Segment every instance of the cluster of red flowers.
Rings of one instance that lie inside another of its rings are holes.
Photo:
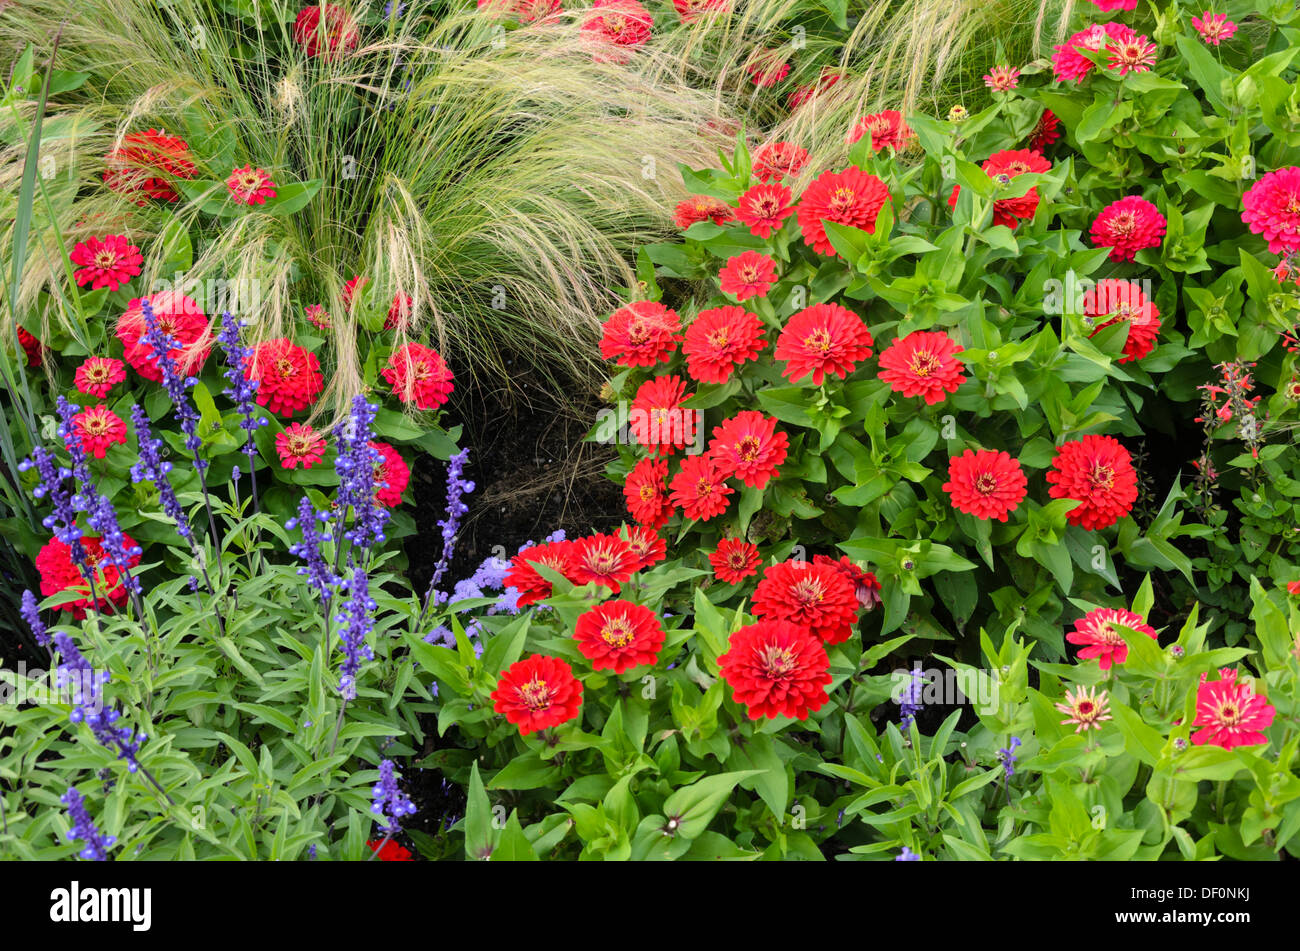
[[[142,207],[151,198],[172,202],[178,201],[180,196],[172,184],[172,179],[194,179],[197,173],[187,141],[152,128],[146,131],[126,134],[121,145],[111,151],[105,161],[106,167],[102,177],[109,188],[126,196]]]

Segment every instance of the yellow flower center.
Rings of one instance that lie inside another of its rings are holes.
[[[612,647],[625,648],[634,638],[634,631],[626,618],[620,617],[608,619],[605,625],[601,630],[601,638]]]
[[[552,703],[552,690],[542,679],[535,677],[533,679],[518,687],[518,694],[521,702],[532,711],[537,712],[545,711]]]

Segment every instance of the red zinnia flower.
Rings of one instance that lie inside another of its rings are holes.
[[[1074,34],[1063,44],[1054,47],[1055,53],[1053,64],[1055,78],[1058,82],[1079,81],[1087,77],[1095,67],[1092,61],[1080,53],[1080,49],[1098,51],[1108,46],[1112,40],[1128,41],[1136,37],[1135,31],[1121,23],[1113,21],[1103,24],[1095,24]]]
[[[1300,597],[1300,581],[1293,581],[1286,584],[1286,589],[1289,595]]]
[[[734,213],[730,206],[719,199],[704,195],[696,195],[678,203],[674,212],[674,223],[679,229],[684,230],[699,222],[710,221],[718,226],[734,220]]]
[[[853,371],[858,362],[871,356],[872,336],[862,319],[857,314],[838,304],[816,304],[794,314],[780,333],[774,353],[775,359],[788,361],[784,374],[792,383],[801,380],[811,372],[813,385],[820,386],[828,374],[844,378]]]
[[[125,381],[126,376],[123,362],[113,358],[93,356],[86,359],[78,368],[73,381],[79,391],[99,398],[105,398],[115,385]]]
[[[892,389],[906,397],[921,396],[927,404],[934,404],[942,401],[947,393],[954,393],[966,379],[961,362],[955,357],[964,349],[943,332],[917,331],[896,340],[881,353],[879,378],[889,383]]]
[[[758,49],[754,53],[744,67],[749,74],[754,85],[763,88],[771,88],[786,78],[792,69],[780,50],[768,49]]]
[[[169,352],[179,371],[188,376],[197,375],[209,351],[208,320],[197,302],[173,290],[164,290],[148,298],[160,329],[171,337],[176,345]],[[123,344],[125,360],[145,379],[154,382],[162,382],[162,372],[152,348],[143,338],[147,330],[143,317],[142,301],[138,298],[130,301],[128,309],[117,321],[115,333]]]
[[[503,581],[504,587],[513,588],[520,592],[516,603],[520,608],[552,596],[552,583],[541,576],[533,565],[539,564],[570,578],[574,570],[572,554],[574,543],[566,541],[559,541],[532,546],[521,551],[512,559],[510,568]]]
[[[1127,657],[1128,647],[1121,633],[1115,629],[1117,625],[1137,631],[1150,637],[1154,640],[1158,638],[1157,632],[1139,615],[1125,609],[1097,608],[1075,622],[1074,630],[1066,634],[1065,640],[1071,644],[1084,645],[1077,656],[1080,661],[1099,657],[1100,670],[1108,670],[1112,664],[1123,664]]]
[[[1028,140],[1028,148],[1033,151],[1044,152],[1048,146],[1060,139],[1060,122],[1058,117],[1045,108]]]
[[[69,256],[72,263],[81,266],[73,274],[78,287],[90,283],[92,291],[106,286],[110,291],[116,291],[120,286],[141,273],[143,258],[138,247],[131,245],[124,235],[109,235],[101,239],[92,237],[76,245]]]
[[[624,493],[629,512],[637,522],[655,530],[661,528],[673,513],[673,506],[668,497],[667,482],[668,463],[650,456],[638,461],[629,474],[624,485]]]
[[[275,184],[265,170],[250,166],[235,168],[225,182],[232,202],[249,206],[264,204],[268,198],[276,198]]]
[[[374,852],[380,861],[413,861],[412,853],[407,849],[391,839],[385,840],[373,840],[367,841],[367,846]]]
[[[866,571],[853,562],[846,556],[841,556],[838,561],[824,555],[818,554],[813,557],[814,564],[825,565],[836,569],[853,584],[860,608],[870,611],[881,603],[880,592],[881,586],[873,573]]]
[[[1290,254],[1300,252],[1300,167],[1293,166],[1266,173],[1243,196],[1243,220],[1253,233],[1262,235],[1268,243],[1269,252],[1277,254]]]
[[[751,233],[760,238],[766,238],[781,228],[784,220],[794,213],[795,209],[791,203],[792,194],[789,188],[779,184],[760,184],[747,190],[738,200],[737,219],[749,226]]]
[[[729,258],[726,264],[719,273],[720,287],[723,293],[732,295],[741,302],[754,297],[763,297],[777,280],[775,259],[756,251],[750,250]]]
[[[595,0],[588,17],[581,27],[595,46],[593,56],[596,61],[625,62],[628,56],[624,48],[639,46],[648,41],[653,24],[653,15],[637,0]]]
[[[829,698],[827,687],[832,681],[829,658],[824,645],[802,627],[783,620],[767,620],[743,627],[731,635],[729,650],[718,658],[721,676],[732,688],[735,701],[744,705],[750,719],[785,717],[802,720],[826,704]]]
[[[816,82],[798,87],[795,91],[790,94],[787,101],[789,108],[794,109],[810,101],[822,93],[828,90],[838,83],[842,77],[838,74],[824,69],[820,77]]]
[[[730,0],[673,0],[673,4],[679,15],[682,23],[687,24],[693,23],[701,17],[710,12],[719,13],[730,11],[731,7]]]
[[[737,538],[727,538],[721,539],[716,550],[707,556],[717,579],[732,585],[738,584],[746,577],[757,574],[761,559],[757,546]]]
[[[1076,499],[1081,503],[1067,514],[1068,523],[1090,530],[1108,527],[1129,513],[1138,493],[1136,476],[1129,452],[1113,437],[1090,434],[1059,447],[1051,469],[1046,475],[1050,497]]]
[[[28,367],[42,367],[44,347],[38,339],[20,326],[15,328],[18,341],[24,353]]]
[[[1034,150],[1006,150],[994,154],[982,164],[982,169],[992,180],[1004,185],[1020,175],[1028,172],[1039,173],[1049,171],[1052,165]],[[1023,195],[1015,198],[995,199],[993,207],[993,224],[1005,226],[1014,230],[1020,221],[1033,218],[1039,203],[1039,197],[1036,187],[1032,187]],[[955,186],[949,200],[950,207],[956,207],[960,186]]]
[[[638,568],[638,558],[627,541],[615,534],[595,534],[575,541],[571,550],[572,572],[569,576],[576,586],[593,582],[609,589],[615,594],[619,593],[622,583],[626,582]]]
[[[284,338],[275,338],[254,346],[245,378],[259,382],[256,398],[259,405],[266,407],[275,414],[291,417],[297,412],[313,405],[325,386],[318,359],[314,354]]]
[[[409,294],[396,293],[391,303],[385,319],[383,330],[406,331],[413,308],[413,299]]]
[[[752,173],[761,183],[773,182],[780,183],[784,178],[798,175],[807,162],[808,152],[803,148],[788,142],[779,141],[759,147],[754,153],[752,159]]]
[[[1093,243],[1098,247],[1111,247],[1109,259],[1116,262],[1133,261],[1138,250],[1150,247],[1159,247],[1166,230],[1166,220],[1154,204],[1138,196],[1129,196],[1118,200],[1103,210],[1092,224],[1090,233]]]
[[[305,309],[305,313],[310,323],[319,329],[327,331],[332,330],[332,321],[330,316],[323,306],[318,304],[308,305]]]
[[[775,431],[777,420],[756,411],[743,411],[714,429],[708,452],[709,457],[723,477],[736,477],[748,486],[763,489],[777,473],[777,469],[786,458],[789,440],[785,433]]]
[[[1237,671],[1229,668],[1219,670],[1220,680],[1207,683],[1207,674],[1202,673],[1197,695],[1197,712],[1193,725],[1204,728],[1190,735],[1194,745],[1212,744],[1230,750],[1239,746],[1249,746],[1267,743],[1267,738],[1262,731],[1272,726],[1277,709],[1253,691],[1251,683],[1237,681]]]
[[[631,432],[637,443],[646,447],[652,455],[670,455],[694,443],[699,412],[681,405],[695,394],[686,392],[686,383],[679,376],[668,375],[651,378],[640,386],[632,402],[629,420]]]
[[[381,442],[370,442],[369,446],[381,453],[383,459],[375,465],[374,479],[376,486],[375,500],[387,507],[395,507],[401,503],[401,498],[410,480],[410,469],[404,459],[391,445]]]
[[[613,600],[591,608],[577,618],[574,635],[581,652],[591,662],[594,670],[612,670],[616,675],[643,665],[654,665],[665,640],[665,634],[662,623],[649,608],[623,600]]]
[[[766,619],[790,621],[809,630],[827,644],[836,644],[849,640],[857,619],[858,599],[854,584],[836,567],[829,564],[798,561],[786,561],[767,568],[753,595],[752,610],[755,616]]]
[[[1089,336],[1094,336],[1103,329],[1122,320],[1129,323],[1129,331],[1119,364],[1143,358],[1154,349],[1161,325],[1154,303],[1146,299],[1139,286],[1133,282],[1103,278],[1095,287],[1084,294],[1082,301],[1083,314],[1095,319],[1095,328]]]
[[[724,512],[729,504],[727,497],[734,492],[707,456],[689,456],[684,459],[680,470],[671,481],[671,502],[681,507],[685,518],[706,521]]]
[[[436,350],[417,343],[407,343],[393,351],[381,375],[392,387],[394,395],[403,403],[413,402],[417,408],[423,410],[434,409],[443,405],[453,391],[453,375],[441,356]]]
[[[730,379],[734,368],[755,358],[767,344],[762,334],[763,324],[757,316],[738,306],[728,305],[701,311],[686,331],[682,350],[687,359],[688,372],[698,381],[709,383],[725,383]]]
[[[627,543],[632,553],[637,559],[636,571],[642,571],[665,559],[666,555],[666,544],[663,538],[654,530],[648,527],[639,526],[626,526],[620,530],[621,536]]]
[[[130,133],[124,137],[122,146],[113,149],[108,156],[102,178],[109,188],[134,199],[137,205],[143,206],[149,197],[174,202],[180,197],[169,181],[170,177],[192,179],[197,173],[187,144],[183,139],[166,135],[158,130],[150,129],[144,132]]]
[[[347,52],[357,48],[360,37],[356,22],[346,9],[338,5],[328,3],[306,7],[299,11],[294,24],[293,35],[295,40],[309,57],[319,57],[327,61],[341,58]]]
[[[874,233],[877,215],[890,196],[887,186],[881,179],[853,165],[840,172],[827,170],[815,179],[803,194],[798,210],[798,219],[803,238],[818,254],[832,256],[837,253],[827,236],[824,225],[826,221],[860,229],[870,234]]]
[[[602,357],[625,366],[652,366],[661,361],[669,362],[679,340],[680,318],[676,312],[654,301],[637,301],[615,311],[604,323],[600,349]]]
[[[105,405],[99,404],[82,410],[73,417],[71,438],[76,438],[83,451],[97,459],[103,459],[110,445],[115,444],[125,445],[127,428],[125,422]]]
[[[531,23],[557,12],[561,7],[561,0],[477,0],[477,8],[496,13],[501,16],[512,18],[522,23]]]
[[[321,461],[326,449],[326,441],[312,426],[300,423],[293,423],[275,437],[275,444],[283,468],[292,469],[301,464],[305,470]]]
[[[370,278],[363,276],[356,276],[346,282],[341,295],[343,304],[350,312],[359,293],[368,282]]]
[[[91,591],[71,557],[71,548],[56,537],[47,542],[36,556],[35,564],[40,576],[40,588],[43,598],[73,590],[83,596],[78,599],[59,604],[54,610],[71,612],[76,620],[84,619],[88,609],[102,611],[125,605],[128,595],[118,568],[112,563],[97,537],[82,536],[81,543],[85,553],[87,566],[92,573],[96,598],[92,604]],[[125,532],[122,539],[124,548],[130,554],[127,561],[128,567],[134,567],[140,563],[139,545]]]
[[[983,520],[994,518],[1004,523],[1026,495],[1027,480],[1018,462],[1006,452],[985,450],[976,451],[968,449],[961,456],[950,459],[949,480],[941,488],[949,493],[954,508]]]
[[[895,110],[886,110],[860,118],[850,131],[847,141],[850,145],[857,142],[865,135],[870,135],[872,151],[879,152],[888,147],[897,151],[905,148],[914,134],[904,121],[900,112]]]
[[[522,735],[560,725],[578,717],[582,701],[583,685],[574,675],[569,664],[558,658],[535,654],[512,665],[500,675],[496,689],[490,695],[497,713],[504,714],[509,722],[518,725]]]

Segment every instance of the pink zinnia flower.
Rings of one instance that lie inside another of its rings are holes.
[[[1228,750],[1241,746],[1251,746],[1266,743],[1267,738],[1263,732],[1275,721],[1276,709],[1263,697],[1256,695],[1250,683],[1238,682],[1236,670],[1226,668],[1219,670],[1219,681],[1207,682],[1207,674],[1202,673],[1197,695],[1197,711],[1193,726],[1203,727],[1191,735],[1192,743],[1198,745],[1212,744]]]
[[[1116,262],[1133,261],[1137,252],[1144,248],[1159,247],[1166,230],[1167,221],[1152,202],[1138,196],[1130,196],[1120,199],[1103,209],[1091,226],[1090,235],[1095,246],[1111,248],[1109,259]]]
[[[1075,733],[1085,733],[1090,729],[1101,730],[1101,722],[1113,719],[1108,709],[1108,691],[1081,686],[1072,692],[1067,690],[1065,696],[1065,703],[1056,703],[1056,709],[1069,716],[1060,723],[1076,725]]]
[[[995,92],[1008,92],[1017,88],[1020,74],[1018,69],[1008,66],[995,66],[983,78],[985,85]]]
[[[110,446],[114,444],[125,445],[127,428],[125,422],[102,403],[83,410],[73,417],[71,437],[76,439],[83,451],[97,459],[103,459]]]
[[[621,63],[626,61],[628,56],[624,49],[645,44],[650,37],[653,21],[651,13],[637,0],[595,0],[587,18],[580,28],[594,44],[593,58],[597,61]]]
[[[719,273],[720,287],[723,292],[734,296],[739,303],[754,297],[763,297],[777,280],[775,260],[767,255],[751,250],[730,258]]]
[[[301,464],[304,469],[308,469],[322,460],[326,447],[326,440],[308,424],[293,423],[282,432],[276,435],[275,444],[283,468],[292,469]]]
[[[853,144],[869,133],[873,151],[878,152],[888,147],[897,151],[906,147],[909,141],[915,134],[904,121],[900,112],[896,110],[887,110],[860,118],[850,132],[847,139],[848,144]]]
[[[1137,0],[1090,0],[1101,12],[1109,12],[1114,10],[1131,11],[1136,9]]]
[[[790,188],[779,184],[760,184],[749,189],[739,197],[736,216],[741,222],[749,226],[751,233],[760,238],[766,238],[782,227],[784,220],[795,212]]]
[[[69,256],[71,262],[80,266],[74,273],[74,278],[78,286],[91,285],[91,290],[107,287],[111,291],[116,291],[120,286],[141,273],[143,258],[139,248],[129,243],[124,235],[109,235],[101,239],[92,237],[76,245]]]
[[[113,358],[93,356],[86,359],[78,368],[75,374],[74,383],[79,391],[102,399],[106,397],[114,385],[125,381],[126,375],[123,362]]]
[[[1066,634],[1065,639],[1069,643],[1083,646],[1077,656],[1080,661],[1099,657],[1100,670],[1106,671],[1114,664],[1124,664],[1128,653],[1128,646],[1122,635],[1116,628],[1122,626],[1144,634],[1155,640],[1158,634],[1141,616],[1123,609],[1097,608],[1075,622],[1074,630]]]
[[[1224,41],[1231,39],[1237,29],[1237,25],[1232,21],[1227,20],[1226,14],[1215,14],[1207,10],[1202,17],[1192,17],[1192,23],[1207,44],[1218,46]]]
[[[1300,252],[1300,167],[1293,166],[1276,170],[1265,175],[1243,195],[1243,220],[1253,233],[1262,235],[1268,243],[1269,252],[1282,255]]]
[[[1107,65],[1110,70],[1118,72],[1122,76],[1132,72],[1148,72],[1156,59],[1157,47],[1144,35],[1139,37],[1119,39],[1109,45],[1111,57]]]
[[[262,169],[248,166],[234,169],[226,181],[231,201],[248,206],[264,204],[268,198],[276,197],[275,184],[268,173]]]
[[[1055,78],[1058,82],[1079,81],[1087,77],[1095,67],[1093,61],[1081,54],[1080,49],[1096,51],[1106,48],[1111,40],[1132,40],[1136,35],[1132,29],[1122,23],[1109,22],[1104,24],[1095,24],[1071,36],[1064,44],[1054,47],[1055,53],[1053,64]]]

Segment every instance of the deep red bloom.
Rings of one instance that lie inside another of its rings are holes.
[[[729,504],[727,497],[734,492],[707,456],[689,456],[684,459],[680,470],[673,478],[670,485],[672,503],[681,507],[685,518],[706,521],[724,512]]]
[[[305,470],[321,461],[326,450],[326,441],[312,426],[300,423],[293,423],[275,437],[275,445],[283,468],[292,469],[301,464]]]
[[[574,635],[583,656],[590,660],[594,670],[612,670],[616,675],[643,665],[654,665],[665,640],[665,634],[661,620],[649,608],[623,600],[613,600],[593,607],[579,616],[576,622]]]
[[[881,603],[881,586],[873,573],[865,570],[845,556],[841,556],[838,560],[819,554],[813,557],[814,564],[825,565],[836,569],[853,584],[860,608],[870,611]]]
[[[369,840],[366,845],[375,853],[380,861],[413,861],[412,853],[407,849],[391,839],[385,840]]]
[[[605,61],[619,63],[628,60],[627,48],[643,45],[649,39],[653,24],[653,15],[637,0],[595,0],[581,29],[594,45],[593,58],[599,62]]]
[[[633,400],[629,417],[630,430],[637,443],[646,447],[652,455],[671,455],[694,442],[700,414],[697,410],[686,408],[681,405],[695,394],[686,392],[686,383],[678,376],[667,375],[651,378],[640,386]]]
[[[1065,640],[1071,644],[1084,645],[1077,655],[1078,660],[1098,658],[1101,671],[1108,670],[1112,664],[1123,664],[1127,657],[1128,647],[1121,633],[1116,629],[1117,625],[1129,628],[1157,640],[1157,632],[1139,615],[1125,609],[1097,608],[1075,622],[1074,630],[1066,634]]]
[[[413,403],[420,410],[436,409],[446,403],[453,390],[453,374],[439,353],[431,348],[414,342],[405,344],[393,351],[381,375],[392,387],[393,393],[402,403]]]
[[[168,353],[176,363],[178,371],[188,376],[198,375],[209,352],[211,344],[208,332],[208,319],[197,302],[173,290],[165,290],[148,297],[160,330],[172,337],[175,345]],[[125,359],[143,378],[152,382],[162,382],[162,372],[152,348],[143,338],[146,330],[140,298],[129,301],[128,310],[118,318],[115,334],[123,344]]]
[[[385,319],[383,329],[405,331],[408,327],[413,308],[413,301],[412,296],[398,292],[394,296]]]
[[[624,493],[629,512],[637,522],[651,529],[657,530],[663,526],[672,515],[674,508],[668,497],[667,482],[668,463],[664,460],[648,457],[638,461],[629,474],[624,485]]]
[[[1004,523],[1026,495],[1027,480],[1018,462],[1006,452],[981,449],[977,451],[968,449],[961,456],[953,457],[950,461],[948,480],[941,488],[950,494],[953,508],[983,520],[994,518]]]
[[[341,296],[344,307],[351,311],[359,293],[369,281],[369,278],[364,276],[355,276],[345,283]]]
[[[785,79],[791,71],[790,64],[781,50],[762,48],[753,53],[744,68],[749,74],[754,85],[761,88],[771,88]]]
[[[560,725],[578,717],[583,697],[583,685],[574,675],[569,664],[558,658],[535,654],[512,665],[500,675],[496,689],[490,695],[497,713],[505,715],[508,721],[519,726],[522,735]]]
[[[766,238],[782,227],[784,220],[795,212],[791,190],[786,186],[774,183],[754,185],[739,197],[736,218],[750,227],[751,233],[760,238]]]
[[[81,411],[74,416],[72,422],[72,438],[76,438],[84,452],[98,459],[104,459],[109,447],[113,444],[125,445],[127,428],[125,422],[105,405],[97,404]]]
[[[44,598],[70,591],[80,593],[82,597],[58,605],[54,610],[71,612],[75,619],[83,619],[88,609],[103,611],[124,605],[128,596],[119,571],[103,549],[100,539],[83,535],[81,539],[88,567],[92,574],[96,598],[92,606],[91,591],[71,557],[71,548],[57,538],[50,539],[36,556],[35,564],[40,576],[40,590]],[[137,543],[124,532],[123,543],[126,552],[138,548]],[[140,563],[139,553],[128,556],[127,567],[134,567]]]
[[[375,497],[378,502],[387,507],[395,507],[401,503],[401,498],[410,480],[410,469],[404,459],[391,445],[381,442],[369,442],[370,447],[379,451],[384,458],[375,466],[374,480],[377,487]]]
[[[1286,589],[1289,595],[1296,597],[1300,597],[1300,581],[1291,581],[1286,584]]]
[[[755,358],[766,345],[762,321],[755,315],[738,306],[728,305],[701,311],[686,331],[682,350],[687,359],[688,372],[698,381],[709,383],[725,383],[731,378],[734,368]]]
[[[1131,28],[1117,21],[1112,21],[1104,24],[1095,24],[1074,34],[1063,44],[1054,47],[1055,53],[1053,64],[1055,78],[1058,82],[1079,81],[1087,77],[1095,67],[1094,63],[1080,52],[1081,48],[1097,52],[1117,41],[1129,41],[1137,36]]]
[[[231,202],[248,206],[265,204],[267,199],[276,197],[276,187],[269,174],[261,168],[255,168],[250,165],[242,168],[235,168],[227,179],[226,184]]]
[[[857,619],[858,599],[854,585],[838,567],[828,564],[790,560],[767,568],[753,595],[752,610],[755,616],[766,619],[789,621],[809,630],[827,644],[837,644],[850,639]]]
[[[77,369],[74,379],[76,387],[80,392],[104,399],[115,385],[125,381],[126,375],[123,362],[113,358],[93,356],[87,358]]]
[[[857,314],[838,304],[816,304],[794,314],[780,333],[774,353],[776,359],[788,361],[784,374],[793,384],[811,373],[813,385],[820,386],[828,374],[844,378],[853,371],[858,362],[871,356],[872,336],[866,325]]]
[[[38,339],[19,325],[16,329],[18,341],[24,353],[28,367],[39,367],[43,365],[43,359],[44,347]]]
[[[719,199],[704,195],[695,195],[678,203],[674,211],[674,224],[683,231],[698,222],[709,221],[717,225],[722,225],[734,220],[734,212],[729,205]]]
[[[575,541],[571,550],[572,572],[569,576],[575,585],[595,583],[609,589],[615,594],[619,593],[622,583],[626,582],[639,567],[639,559],[627,541],[616,534],[595,534]]]
[[[732,585],[738,584],[746,577],[757,575],[761,559],[757,546],[737,538],[728,538],[721,539],[716,550],[707,556],[717,579]]]
[[[1252,232],[1264,236],[1271,253],[1282,255],[1300,252],[1300,167],[1292,166],[1270,172],[1261,177],[1242,197],[1243,209],[1242,218]]]
[[[766,620],[741,628],[731,635],[729,650],[718,658],[721,676],[732,688],[735,701],[745,706],[750,719],[785,717],[802,720],[826,704],[829,698],[827,687],[832,681],[829,658],[824,645],[804,628],[784,620]]]
[[[1270,727],[1275,719],[1276,708],[1263,697],[1255,694],[1251,683],[1237,681],[1237,671],[1229,668],[1219,670],[1219,680],[1207,683],[1207,674],[1202,672],[1198,689],[1196,715],[1193,726],[1204,728],[1193,733],[1190,738],[1195,745],[1211,744],[1230,750],[1240,746],[1250,746],[1267,743],[1267,737],[1262,731]]]
[[[860,118],[849,132],[848,144],[856,143],[865,135],[869,134],[873,151],[878,152],[887,147],[897,151],[906,147],[909,141],[915,134],[905,122],[900,112],[893,110],[887,110]]]
[[[779,141],[759,147],[754,153],[752,159],[752,175],[762,183],[772,182],[779,183],[787,177],[795,177],[807,163],[808,155],[807,150],[792,143]]]
[[[1044,109],[1027,143],[1029,149],[1033,151],[1045,152],[1046,148],[1060,138],[1060,120],[1050,109]]]
[[[171,184],[170,178],[194,179],[196,171],[188,145],[183,139],[166,135],[159,130],[151,129],[144,132],[130,133],[124,137],[122,146],[113,149],[107,157],[103,180],[108,187],[133,199],[137,205],[144,206],[148,197],[174,202],[178,201],[180,196]]]
[[[553,583],[540,575],[533,565],[538,564],[558,572],[571,580],[574,570],[572,554],[574,543],[566,541],[559,541],[532,546],[521,551],[512,559],[510,569],[504,579],[503,586],[515,588],[519,593],[517,604],[521,608],[551,596]]]
[[[906,397],[921,396],[928,405],[943,401],[948,393],[954,393],[966,379],[962,364],[955,356],[964,349],[943,332],[917,331],[896,340],[879,356],[879,378],[889,383],[892,389]]]
[[[709,446],[708,455],[722,477],[735,477],[748,486],[763,489],[777,473],[778,468],[786,459],[789,441],[785,433],[776,431],[777,420],[756,411],[743,411],[713,429],[713,438]]]
[[[621,537],[626,541],[637,561],[636,571],[642,571],[665,559],[666,555],[666,544],[663,538],[654,530],[648,527],[639,525],[635,526],[626,526],[620,530]]]
[[[1161,325],[1155,303],[1146,299],[1138,284],[1124,280],[1104,279],[1084,294],[1082,301],[1083,314],[1094,319],[1094,329],[1089,336],[1094,336],[1105,328],[1121,321],[1128,321],[1128,334],[1119,364],[1143,358],[1154,349]]]
[[[101,239],[92,237],[76,245],[69,256],[72,263],[80,267],[74,273],[74,278],[78,286],[91,285],[91,291],[104,287],[114,291],[141,273],[143,258],[139,248],[130,244],[124,235],[108,235]]]
[[[1154,204],[1138,196],[1128,196],[1113,203],[1101,212],[1091,226],[1090,235],[1095,246],[1111,248],[1109,259],[1116,262],[1133,261],[1138,250],[1150,247],[1159,247],[1166,230],[1166,220]]]
[[[750,250],[729,258],[726,264],[719,272],[720,288],[723,293],[732,295],[741,302],[754,297],[764,297],[777,279],[775,260],[769,256],[756,251]]]
[[[298,411],[307,409],[314,404],[325,386],[318,359],[313,353],[285,338],[274,338],[254,346],[246,375],[247,379],[259,381],[256,402],[276,414],[291,417]]]
[[[327,61],[340,59],[345,53],[356,49],[359,43],[360,36],[356,21],[345,8],[336,4],[328,3],[304,7],[296,17],[293,32],[294,39],[309,57],[319,57]]]
[[[839,173],[828,170],[816,178],[802,194],[798,211],[798,219],[804,240],[819,254],[829,256],[837,254],[823,227],[826,221],[874,233],[877,216],[890,195],[887,187],[881,179],[855,166],[850,166]]]
[[[1005,184],[1024,173],[1042,173],[1050,170],[1051,164],[1038,153],[1031,150],[1006,150],[994,154],[982,164],[982,169],[990,178],[1001,184]],[[1020,221],[1032,219],[1039,205],[1039,196],[1036,187],[1032,187],[1023,195],[1015,198],[995,199],[993,206],[993,225],[1002,225],[1014,230]],[[960,186],[955,186],[949,200],[950,207],[956,207]]]
[[[800,86],[790,94],[787,100],[789,108],[795,109],[836,85],[842,78],[840,74],[824,69],[818,80],[813,83]]]
[[[680,339],[680,318],[676,312],[654,301],[636,301],[615,311],[604,323],[600,348],[602,358],[615,361],[624,366],[652,366],[661,361],[669,361]]]
[[[1053,498],[1078,499],[1081,503],[1067,514],[1068,523],[1090,530],[1108,527],[1129,513],[1137,497],[1137,477],[1128,451],[1113,437],[1090,434],[1059,447],[1051,469],[1046,475],[1046,481],[1051,484],[1048,494]]]

